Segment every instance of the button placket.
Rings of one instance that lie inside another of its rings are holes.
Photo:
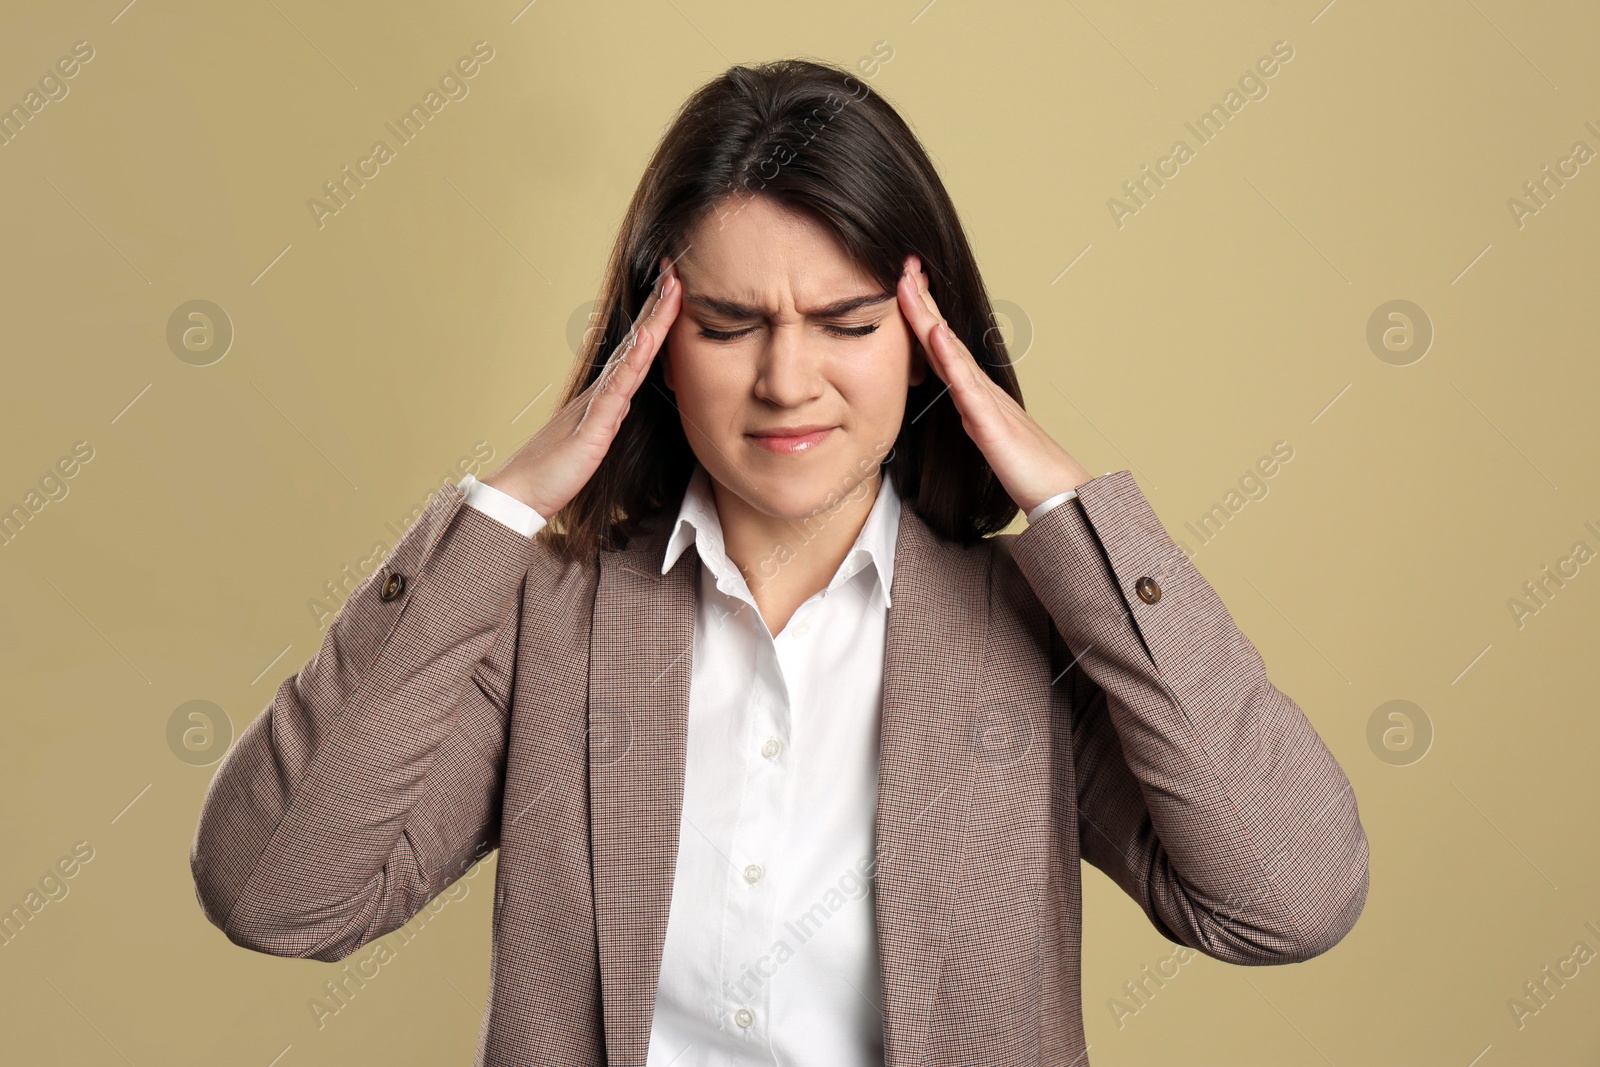
[[[756,882],[750,884],[750,891],[762,893],[765,901],[764,913],[766,942],[763,952],[770,952],[772,944],[790,937],[782,928],[793,909],[794,878],[800,873],[780,866],[775,872],[772,867],[787,858],[797,809],[797,754],[795,732],[799,727],[794,716],[804,697],[799,673],[810,667],[808,645],[782,640],[771,647],[774,674],[771,683],[780,705],[778,711],[784,724],[763,746],[763,756],[770,747],[773,773],[764,776],[770,790],[772,830],[764,846],[769,852],[768,862],[761,868]],[[783,972],[780,968],[763,983],[762,991],[770,1010],[772,992]],[[807,613],[815,611],[816,604],[809,602],[800,609]],[[779,880],[772,882],[775,873]]]
[[[806,935],[822,938],[815,951],[784,956],[778,940],[794,944],[786,923],[805,913],[836,879],[829,879],[850,855],[871,855],[870,804],[855,804],[838,786],[872,797],[876,762],[863,754],[877,738],[878,699],[842,682],[881,666],[886,591],[866,582],[869,553],[858,548],[829,585],[800,606],[782,633],[772,634],[711,536],[702,555],[705,596],[697,620],[695,680],[705,683],[697,713],[691,711],[691,757],[700,776],[692,816],[704,826],[695,855],[714,882],[678,924],[671,977],[695,1002],[679,1001],[681,1025],[672,1055],[698,1042],[703,1053],[716,1038],[690,1041],[689,1026],[718,1031],[725,1048],[741,1059],[771,1062],[778,1039],[809,1040],[806,1023],[791,1024],[773,1014],[775,1004],[802,991],[851,1025],[873,1025],[861,1008],[879,1003],[873,952],[855,953],[873,937],[871,910],[852,894],[855,905]],[[693,965],[708,948],[714,954],[715,976]],[[712,601],[727,605],[714,618],[708,611]],[[853,583],[849,596],[828,594]],[[716,529],[711,515],[699,534]],[[691,978],[706,980],[695,990]]]
[[[781,751],[787,713],[785,702],[776,703],[763,694],[769,691],[785,693],[770,633],[759,625],[758,648],[754,664],[754,692],[747,706],[749,718],[744,735],[752,740],[742,751],[739,760],[743,794],[730,851],[728,914],[723,974],[737,984],[744,975],[763,973],[757,963],[772,950],[773,893],[766,883],[771,851],[777,847],[783,818],[783,776],[773,775],[773,759],[766,750]],[[734,1023],[759,1038],[758,1016],[770,1003],[770,984],[763,978],[758,985],[724,986],[724,1011],[731,1011]],[[765,739],[758,749],[754,739]]]

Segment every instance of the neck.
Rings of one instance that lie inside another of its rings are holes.
[[[779,632],[797,607],[827,585],[854,544],[876,500],[883,475],[879,469],[839,501],[835,511],[822,510],[806,519],[794,520],[763,513],[712,478],[712,487],[726,552],[731,562],[740,570],[771,633]]]

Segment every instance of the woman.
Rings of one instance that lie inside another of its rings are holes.
[[[399,926],[497,847],[492,984],[476,1056],[478,1064],[1082,1064],[1080,858],[1110,875],[1168,939],[1236,964],[1292,963],[1328,950],[1355,924],[1367,891],[1367,845],[1349,782],[1296,704],[1268,681],[1260,656],[1163,528],[1127,470],[1093,478],[1028,415],[957,215],[924,151],[891,106],[840,69],[790,60],[726,73],[692,95],[662,140],[624,221],[599,305],[605,312],[551,421],[495,473],[445,488],[334,620],[319,653],[281,688],[223,762],[206,798],[191,860],[203,911],[236,944],[278,955],[338,961]],[[1031,523],[1021,535],[999,535],[1021,508]]]

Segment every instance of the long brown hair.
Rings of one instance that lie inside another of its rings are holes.
[[[925,151],[893,106],[843,68],[812,60],[786,59],[749,67],[735,65],[688,97],[663,136],[633,196],[610,257],[596,316],[556,410],[571,402],[598,376],[612,350],[622,341],[656,281],[661,256],[680,256],[695,226],[735,195],[763,195],[824,225],[865,272],[893,293],[906,255],[916,252],[929,276],[930,289],[949,325],[995,382],[1021,404],[1020,388],[956,210]],[[591,480],[538,534],[550,547],[574,562],[624,545],[648,515],[680,504],[695,462],[658,358],[635,394],[619,432]],[[1007,526],[1019,511],[966,431],[945,385],[931,367],[923,382],[908,389],[907,412],[886,466],[897,490],[939,536],[968,545]]]

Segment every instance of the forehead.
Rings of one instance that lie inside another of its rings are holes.
[[[704,295],[776,311],[817,306],[846,297],[881,291],[881,287],[852,260],[842,245],[825,226],[805,214],[786,209],[765,196],[729,196],[707,213],[690,233],[688,249],[677,262],[687,298]]]

